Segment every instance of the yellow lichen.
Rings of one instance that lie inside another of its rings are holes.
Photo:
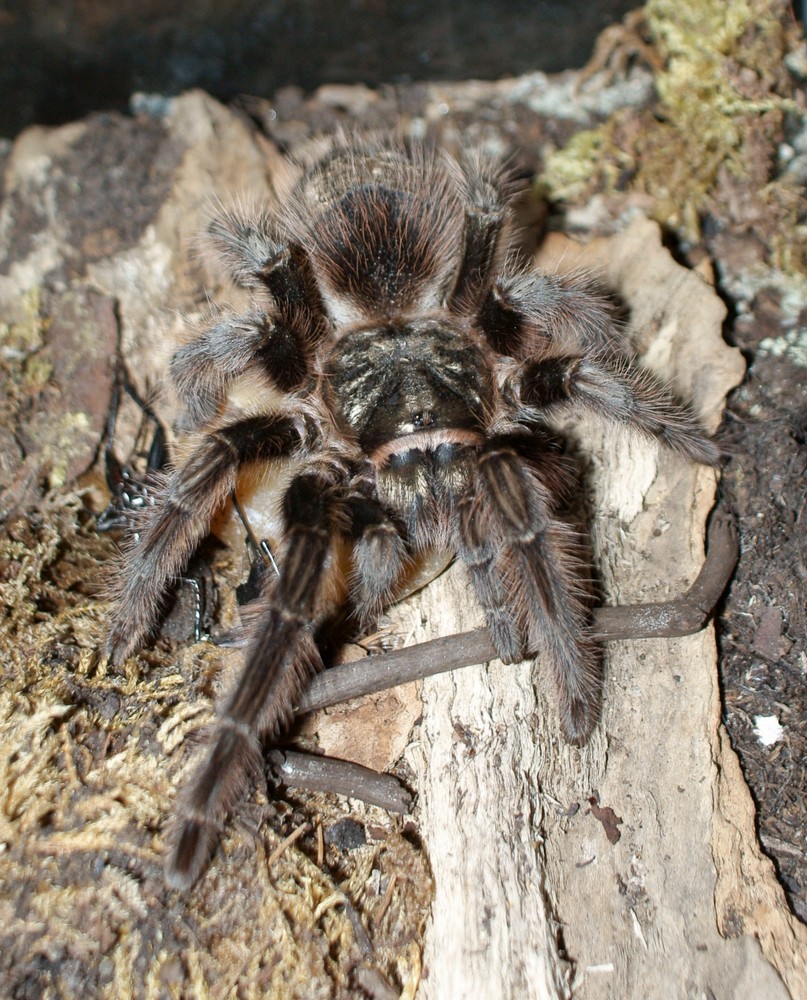
[[[92,434],[89,417],[86,413],[78,411],[63,414],[58,419],[51,445],[45,451],[46,461],[50,466],[48,474],[48,484],[51,489],[56,489],[65,485],[69,467],[78,446],[82,445],[84,437]]]
[[[4,311],[7,321],[0,324],[0,345],[7,356],[25,356],[41,347],[47,322],[41,313],[41,288],[33,287],[23,294],[15,297],[13,303],[4,303]]]

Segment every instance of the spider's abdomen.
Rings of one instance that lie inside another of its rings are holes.
[[[436,299],[442,294],[441,273],[444,261],[434,252],[432,240],[438,233],[442,219],[418,203],[418,196],[382,187],[364,186],[350,191],[337,203],[325,211],[321,221],[322,229],[312,253],[317,269],[337,296],[348,298],[353,304],[372,304],[382,315],[437,305]],[[423,302],[427,295],[436,301]]]
[[[417,315],[440,307],[454,279],[462,248],[463,213],[457,190],[446,170],[439,170],[435,161],[424,160],[416,170],[413,162],[403,157],[383,158],[377,153],[359,161],[346,162],[340,156],[327,161],[304,181],[299,192],[299,213],[308,231],[300,235],[316,272],[329,313],[340,325],[364,321],[391,321],[402,315]],[[432,175],[430,183],[424,183],[423,170]]]
[[[453,441],[470,443],[483,433],[485,412],[490,406],[492,383],[481,352],[458,332],[435,321],[351,332],[336,345],[326,368],[333,409],[338,419],[356,438],[363,451],[377,459],[402,449],[434,446],[440,442]]]

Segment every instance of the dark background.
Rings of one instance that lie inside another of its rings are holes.
[[[13,0],[0,4],[0,135],[11,137],[28,124],[59,124],[79,118],[91,110],[126,109],[131,94],[138,91],[172,95],[198,85],[223,101],[243,93],[266,96],[290,84],[311,91],[323,83],[403,84],[414,80],[491,79],[537,70],[553,72],[585,65],[598,32],[638,4],[638,0],[369,0],[185,0],[169,5],[161,0]]]

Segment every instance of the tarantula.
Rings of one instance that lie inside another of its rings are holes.
[[[222,314],[173,357],[169,372],[191,428],[199,432],[193,448],[167,477],[156,503],[145,512],[122,566],[107,651],[118,663],[130,655],[154,627],[165,594],[252,463],[283,464],[286,482],[277,499],[284,529],[279,574],[268,579],[253,621],[243,671],[219,707],[205,754],[179,801],[165,872],[170,886],[189,887],[207,863],[224,819],[236,805],[247,777],[260,765],[261,739],[275,737],[288,725],[296,700],[321,662],[312,631],[333,600],[334,539],[352,544],[351,601],[363,623],[385,606],[412,558],[432,547],[450,547],[464,563],[502,661],[513,662],[542,650],[553,669],[563,733],[576,746],[586,742],[599,716],[601,663],[589,634],[584,565],[573,529],[558,514],[558,498],[568,481],[567,464],[546,432],[549,411],[565,405],[628,425],[697,462],[715,464],[719,454],[687,410],[655,378],[633,366],[607,301],[582,277],[537,273],[512,251],[514,182],[502,163],[468,151],[456,159],[412,143],[368,139],[335,141],[324,156],[305,170],[279,210],[222,211],[208,229],[209,238],[236,283],[254,291],[254,307],[241,315]],[[272,391],[250,395],[243,392],[244,384]]]

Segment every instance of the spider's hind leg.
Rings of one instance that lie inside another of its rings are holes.
[[[584,274],[551,274],[517,270],[498,279],[479,309],[479,324],[496,350],[524,362],[505,388],[515,396],[514,403],[527,423],[542,418],[545,408],[567,404],[584,408],[654,438],[675,451],[703,464],[718,464],[721,452],[705,435],[690,409],[678,400],[658,378],[631,363],[625,333],[615,321],[612,305]]]
[[[690,409],[676,399],[668,388],[650,373],[631,364],[623,356],[600,353],[591,355],[572,355],[530,360],[524,364],[518,378],[520,401],[534,410],[560,404],[578,405],[612,421],[626,425],[694,461],[710,465],[717,465],[721,457],[718,447],[706,437]]]

